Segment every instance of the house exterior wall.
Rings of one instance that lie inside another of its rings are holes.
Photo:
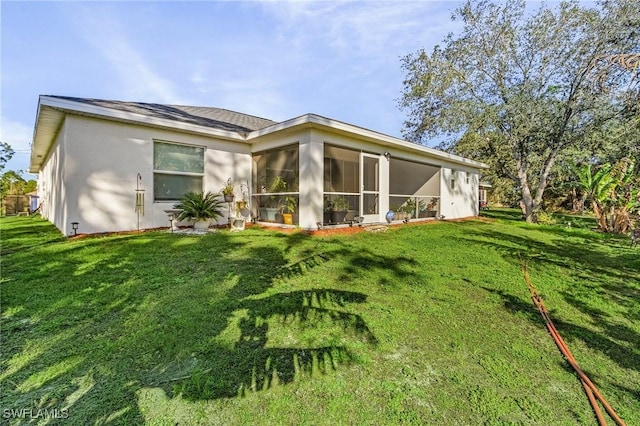
[[[320,136],[315,130],[311,129],[305,132],[304,138],[301,138],[300,149],[300,187],[299,226],[305,229],[315,229],[318,222],[322,222],[323,212],[323,186],[324,180],[323,176],[324,152],[324,145]]]
[[[478,195],[479,175],[476,169],[455,164],[442,159],[418,154],[389,146],[380,145],[323,131],[316,131],[316,140],[320,140],[324,143],[362,151],[371,154],[378,154],[380,158],[380,172],[381,176],[379,213],[378,222],[384,222],[386,213],[389,209],[389,163],[383,154],[388,151],[390,158],[397,158],[432,165],[441,168],[440,173],[435,174],[419,192],[424,193],[440,194],[440,214],[449,219],[478,216]],[[452,174],[452,170],[457,170],[455,190],[450,188],[450,181]],[[469,183],[466,182],[466,175],[468,171],[470,176]]]
[[[57,170],[62,179],[58,184],[65,192],[55,199],[56,204],[66,204],[65,213],[52,222],[67,235],[72,221],[80,222],[78,232],[93,233],[132,230],[138,229],[138,217],[135,211],[135,194],[138,172],[142,178],[141,182],[145,192],[145,215],[140,217],[140,229],[169,226],[166,210],[172,208],[174,202],[153,202],[153,142],[157,140],[205,147],[205,173],[203,179],[203,190],[218,193],[229,177],[236,185],[236,197],[241,198],[240,183],[250,184],[251,159],[249,145],[242,143],[232,142],[160,129],[127,124],[74,115],[67,115],[65,127],[63,164],[55,165],[55,155],[47,162],[44,170],[50,169],[53,174]],[[224,218],[220,221],[226,224],[226,208]]]
[[[478,200],[479,176],[476,170],[455,165],[443,168],[441,172],[441,199],[440,214],[445,216],[445,219],[464,218],[464,217],[477,216],[479,207]],[[451,183],[452,177],[456,185],[452,188]],[[469,183],[466,182],[467,173],[469,173]]]
[[[43,203],[42,215],[53,223],[67,236],[71,233],[71,222],[79,222],[79,233],[96,233],[165,227],[170,226],[166,210],[173,208],[174,202],[154,202],[153,185],[154,180],[153,165],[154,141],[159,141],[204,147],[205,167],[202,190],[218,193],[230,177],[235,186],[236,199],[250,199],[252,184],[252,153],[292,144],[299,145],[299,186],[298,225],[305,229],[316,229],[317,223],[323,221],[324,197],[324,146],[328,144],[362,152],[379,157],[379,213],[371,221],[384,222],[386,213],[389,209],[389,184],[390,162],[383,153],[388,152],[391,157],[430,165],[439,169],[420,190],[420,195],[440,195],[439,213],[449,219],[478,215],[478,195],[479,179],[478,170],[470,166],[459,165],[445,159],[415,152],[383,141],[377,143],[343,132],[314,127],[306,127],[270,133],[248,142],[238,142],[170,130],[131,124],[66,113],[66,117],[39,175],[39,194]],[[139,218],[135,211],[137,174],[145,191],[145,214]],[[227,223],[226,207],[220,223]],[[451,187],[451,180],[455,173],[455,186]]]
[[[62,124],[50,151],[47,156],[45,165],[39,173],[38,180],[38,191],[41,216],[53,223],[65,236],[70,233],[71,227],[68,219],[66,193],[66,187],[64,178],[65,174],[66,150],[66,142],[67,121]]]

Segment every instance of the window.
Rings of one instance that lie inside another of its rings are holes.
[[[261,193],[298,192],[299,172],[299,151],[297,144],[278,148],[253,154],[253,193]]]
[[[451,190],[455,190],[456,188],[457,171],[456,170],[452,170],[451,173],[450,186]]]
[[[260,221],[271,222],[277,222],[291,224],[290,222],[285,222],[284,213],[294,215],[291,219],[294,225],[298,223],[298,216],[297,207],[299,200],[298,194],[299,188],[299,149],[297,144],[277,148],[253,154],[253,203],[254,213]]]
[[[440,195],[440,167],[391,157],[390,161],[389,176],[389,207],[395,214],[396,220],[406,220],[415,218],[436,217]]]
[[[324,144],[324,203],[323,224],[330,224],[352,221],[360,213],[360,152],[327,144]],[[377,210],[378,202],[376,194],[366,194],[365,201],[373,210]],[[375,187],[378,181],[373,181],[371,187]]]
[[[159,141],[154,141],[154,201],[176,201],[180,199],[188,192],[201,192],[203,187],[204,165],[204,147],[191,146]]]
[[[466,184],[468,185],[470,182],[470,172],[466,172]]]
[[[324,192],[352,193],[360,193],[360,152],[326,144],[324,151]]]

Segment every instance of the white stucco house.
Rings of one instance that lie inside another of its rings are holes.
[[[434,217],[459,218],[478,215],[479,176],[485,164],[412,143],[371,130],[314,114],[307,114],[279,122],[218,108],[152,104],[54,96],[39,96],[29,171],[38,174],[38,192],[41,214],[67,235],[72,233],[72,223],[76,222],[77,232],[93,233],[169,227],[168,211],[188,191],[211,191],[218,194],[229,178],[234,185],[236,201],[245,200],[248,207],[242,211],[248,219],[263,223],[281,223],[286,204],[295,206],[293,225],[306,229],[358,220],[368,223],[383,223],[388,210],[396,211],[396,220],[427,220]],[[144,194],[144,211],[136,207],[140,193]]]

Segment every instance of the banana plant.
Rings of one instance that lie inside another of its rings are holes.
[[[625,233],[632,227],[632,215],[640,209],[640,201],[638,197],[638,190],[634,183],[639,178],[634,173],[634,162],[626,158],[622,158],[613,168],[610,163],[603,164],[594,172],[590,163],[579,169],[575,169],[581,188],[592,207],[599,229],[606,232]]]

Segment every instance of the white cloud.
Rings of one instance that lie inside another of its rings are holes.
[[[278,87],[272,80],[244,78],[244,79],[235,80],[229,79],[218,85],[219,93],[220,105],[229,105],[229,109],[235,110],[278,121],[287,119],[292,117],[291,104],[284,97],[283,90]]]
[[[316,43],[318,39],[323,40],[340,55],[363,56],[378,56],[383,52],[392,53],[396,57],[409,53],[421,46],[428,48],[440,41],[452,26],[450,20],[451,10],[456,7],[457,3],[399,1],[389,2],[370,1],[342,2],[263,2],[264,10],[278,19],[282,38],[292,40],[294,45],[307,47]]]
[[[82,37],[91,44],[115,71],[120,83],[120,93],[129,100],[139,100],[152,101],[161,103],[186,104],[191,102],[178,93],[173,83],[161,75],[135,46],[131,39],[127,35],[127,28],[123,26],[118,18],[114,17],[109,9],[90,4],[87,8],[79,7],[72,12],[74,16],[73,20]]]
[[[215,67],[200,63],[190,77],[190,81],[202,98],[207,99],[206,106],[219,106],[224,108],[275,120],[283,120],[291,117],[291,105],[285,98],[285,89],[277,78],[273,78],[274,73],[266,69],[259,77],[253,73],[231,68],[223,70],[215,69]]]
[[[403,77],[400,58],[421,48],[430,50],[460,23],[450,21],[451,11],[460,4],[455,2],[401,1],[385,2],[379,1],[281,2],[260,2],[265,21],[273,22],[275,46],[281,52],[285,62],[276,65],[288,79],[281,88],[287,92],[289,105],[303,109],[295,112],[291,116],[304,112],[315,112],[393,135],[399,136],[405,116],[396,106],[396,99],[401,95]]]
[[[0,139],[1,141],[9,144],[16,153],[26,153],[30,152],[30,143],[32,138],[33,130],[32,128],[28,127],[21,123],[0,118]]]

